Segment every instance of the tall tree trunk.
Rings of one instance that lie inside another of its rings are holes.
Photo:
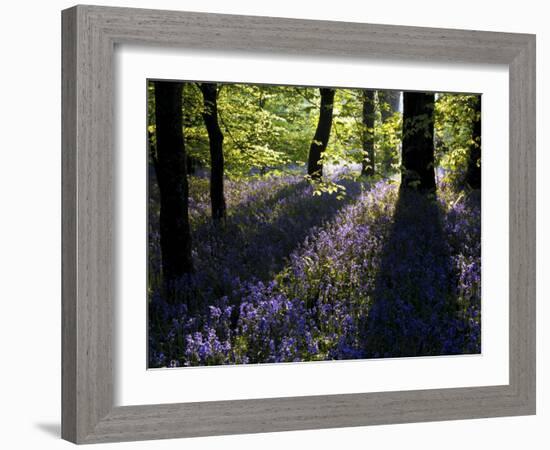
[[[414,92],[404,92],[403,132],[402,153],[402,176],[401,183],[402,187],[413,188],[424,191],[435,191],[434,148],[433,138],[434,134],[434,94]]]
[[[396,112],[399,111],[400,101],[400,91],[393,91],[386,90],[382,91],[378,91],[378,98],[380,105],[381,116],[383,123]]]
[[[363,93],[362,122],[363,126],[362,139],[363,156],[362,161],[362,175],[372,176],[375,172],[375,162],[374,139],[375,104],[374,91],[364,90]]]
[[[472,142],[470,149],[467,172],[466,176],[466,180],[472,189],[481,189],[481,96],[477,96],[475,103],[475,116],[472,131]]]
[[[212,217],[215,223],[225,218],[226,214],[226,207],[224,195],[224,166],[223,143],[224,137],[218,122],[217,101],[217,83],[200,83],[199,85],[203,96],[204,106],[203,119],[208,132],[209,140],[211,167],[210,190]]]
[[[308,159],[308,174],[314,178],[318,178],[322,177],[323,169],[321,158],[322,153],[326,150],[328,143],[332,126],[333,108],[335,90],[328,88],[320,88],[321,101],[320,108],[318,125],[312,142],[310,148]]]
[[[157,81],[155,85],[156,154],[155,168],[160,194],[160,239],[162,259],[163,280],[167,284],[187,273],[192,272],[193,268],[191,253],[191,241],[188,212],[188,189],[186,163],[186,155],[184,143],[182,123],[182,87],[180,83]]]

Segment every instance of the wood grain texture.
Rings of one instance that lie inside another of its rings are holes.
[[[260,432],[530,414],[535,413],[535,39],[533,35],[381,25],[86,6],[77,6],[63,12],[62,103],[63,240],[62,437],[73,442],[86,443]],[[113,407],[113,376],[112,361],[115,264],[113,260],[114,204],[113,164],[116,156],[113,141],[113,46],[121,43],[169,46],[200,50],[220,50],[303,57],[322,56],[353,59],[376,58],[420,61],[501,64],[509,65],[510,76],[510,384],[504,386],[319,396],[160,405]]]
[[[519,53],[509,65],[510,79],[510,153],[509,157],[510,177],[509,193],[510,199],[509,241],[510,249],[509,283],[510,299],[510,384],[518,390],[518,396],[535,410],[536,376],[536,318],[535,314],[536,298],[535,292],[536,278],[536,181],[536,117],[535,42],[533,38]]]
[[[76,212],[77,208],[76,197],[76,131],[77,127],[76,116],[76,104],[77,100],[76,89],[76,68],[77,54],[76,49],[75,8],[67,11],[62,17],[62,146],[62,298],[62,436],[72,441],[76,441],[76,363],[77,357],[76,344],[77,340],[76,323],[77,294],[76,287],[76,269],[77,265],[76,248]]]

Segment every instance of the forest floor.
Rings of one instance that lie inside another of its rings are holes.
[[[160,259],[158,229],[158,206],[153,195],[150,201],[149,231],[149,366],[154,367],[389,357],[480,353],[480,324],[481,224],[479,191],[464,196],[440,182],[436,196],[403,191],[392,179],[375,183],[344,181],[346,195],[329,194],[313,195],[314,188],[299,175],[226,182],[227,220],[221,225],[213,225],[210,220],[208,180],[190,176],[190,220],[192,229],[194,273],[181,279],[174,287],[177,302],[169,304],[164,301],[160,287]]]

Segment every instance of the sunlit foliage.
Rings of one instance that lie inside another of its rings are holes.
[[[460,184],[463,180],[467,167],[470,149],[472,144],[472,132],[473,124],[477,114],[474,107],[480,98],[476,95],[465,95],[444,93],[438,95],[435,105],[435,134],[436,164],[444,169],[450,181]]]

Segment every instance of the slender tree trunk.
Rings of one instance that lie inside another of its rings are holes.
[[[192,175],[196,173],[195,160],[194,158],[188,155],[187,156],[187,163],[186,161],[187,167],[187,173],[190,175]]]
[[[375,103],[374,98],[374,91],[366,90],[362,91],[363,97],[362,120],[363,127],[362,140],[363,153],[362,166],[362,175],[372,176],[375,172],[375,161],[374,138]]]
[[[434,134],[434,120],[433,116],[434,106],[434,94],[411,92],[404,92],[403,132],[402,153],[402,178],[401,183],[402,187],[413,188],[424,191],[435,191],[434,148],[433,138]]]
[[[474,120],[472,132],[472,143],[470,147],[470,151],[467,171],[466,180],[472,189],[481,189],[481,96],[476,97],[475,110],[476,115]]]
[[[184,143],[182,123],[182,84],[170,82],[155,82],[156,155],[155,167],[160,194],[160,239],[162,259],[163,280],[167,284],[187,273],[192,272],[193,268],[191,253],[191,240],[188,213],[188,189],[186,163],[186,155]]]
[[[215,223],[225,218],[226,214],[226,207],[224,195],[224,166],[223,143],[224,137],[218,122],[217,103],[217,83],[200,83],[199,85],[203,95],[204,105],[203,119],[208,132],[209,140],[211,167],[210,190],[212,217]]]
[[[399,111],[400,101],[400,91],[393,91],[386,90],[382,91],[378,91],[378,98],[381,106],[380,107],[382,121],[384,122],[396,112]]]
[[[327,147],[330,135],[332,125],[333,109],[335,90],[328,88],[320,88],[321,101],[318,125],[312,142],[310,148],[308,159],[308,174],[315,178],[322,178],[323,168],[321,161],[321,156]]]

